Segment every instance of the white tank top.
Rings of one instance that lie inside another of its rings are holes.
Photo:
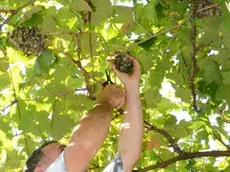
[[[45,172],[67,172],[67,171],[64,161],[64,150],[53,163],[47,168]],[[109,164],[103,171],[104,172],[124,172],[123,165],[121,158],[118,154]],[[88,171],[87,169],[86,171]]]
[[[47,168],[45,172],[67,172],[67,171],[64,161],[64,150],[53,163]]]

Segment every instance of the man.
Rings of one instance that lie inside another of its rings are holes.
[[[119,109],[124,104],[125,100],[123,91],[116,85],[105,86],[97,98],[97,103],[94,108],[89,111],[86,116],[84,116],[73,132],[70,143],[67,147],[55,141],[43,145],[35,151],[29,158],[26,163],[27,167],[26,172],[82,172],[87,171],[87,167],[102,144],[108,134],[113,108]],[[132,61],[134,65],[133,73],[130,77],[128,74],[119,72],[112,63],[111,65],[117,76],[121,81],[123,83],[126,95],[126,105],[124,113],[124,119],[121,128],[118,145],[118,154],[114,159],[104,170],[104,172],[131,172],[134,166],[139,158],[141,151],[143,132],[143,119],[141,102],[139,90],[140,72],[140,65],[134,57],[129,57]]]

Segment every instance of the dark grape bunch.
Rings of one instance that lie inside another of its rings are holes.
[[[115,57],[114,64],[115,62],[116,69],[120,71],[121,72],[122,72],[126,73],[131,74],[133,70],[133,63],[128,57],[126,54],[124,54],[118,53],[120,54],[116,54]]]
[[[22,51],[27,55],[34,54],[32,55],[38,56],[42,54],[44,52],[46,44],[46,35],[40,34],[37,28],[35,28],[17,27],[11,34],[9,37],[9,42],[11,43],[17,48]]]
[[[200,18],[207,17],[216,16],[220,16],[222,11],[221,12],[221,8],[220,5],[213,7],[210,6],[213,6],[214,4],[213,0],[196,0],[195,3],[197,14],[196,12],[196,17]],[[211,7],[211,8],[207,8],[209,7]],[[206,8],[208,9],[205,9]]]

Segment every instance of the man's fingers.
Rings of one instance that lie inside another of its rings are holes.
[[[110,62],[110,64],[113,70],[118,77],[119,77],[125,73],[123,73],[121,72],[116,69],[116,67],[114,63]]]
[[[136,58],[132,56],[128,56],[128,57],[133,63],[134,67],[137,66],[139,67],[140,65]]]

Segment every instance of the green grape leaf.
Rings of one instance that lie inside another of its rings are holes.
[[[206,60],[203,64],[203,74],[204,80],[205,80],[207,84],[209,84],[213,82],[216,82],[214,83],[219,84],[221,82],[222,78],[219,68],[219,66],[217,62],[213,60],[208,60],[210,59]]]
[[[5,58],[0,58],[0,71],[5,72],[6,72],[9,66],[8,60]]]
[[[45,50],[43,54],[36,59],[34,66],[36,70],[36,73],[39,74],[43,73],[47,73],[50,67],[53,63],[55,59],[51,50]]]
[[[57,140],[61,139],[65,134],[66,132],[70,132],[76,124],[71,118],[65,115],[55,114],[53,114],[52,119],[51,134],[54,139]]]
[[[145,51],[149,51],[155,42],[156,40],[156,38],[152,38],[152,39],[146,41],[138,45],[141,47],[145,49]]]
[[[222,72],[223,80],[223,84],[228,85],[230,85],[230,72],[229,71],[227,72]]]
[[[92,4],[93,4],[96,10],[96,11],[92,13],[93,16],[96,12],[96,15],[99,15],[103,18],[101,19],[105,19],[109,17],[113,14],[113,8],[110,1],[108,0],[92,0]],[[92,20],[93,22],[93,19]]]
[[[84,0],[72,0],[71,7],[74,11],[79,12],[84,11],[88,11],[92,12],[92,10],[88,3]]]
[[[152,108],[156,107],[156,104],[160,101],[161,97],[161,96],[158,89],[151,89],[153,88],[149,89],[146,91],[145,91],[144,95],[146,103],[148,107],[148,108]]]
[[[47,33],[51,33],[56,31],[57,30],[56,26],[56,22],[52,16],[45,16],[44,18],[43,16],[42,31],[42,32]]]
[[[133,9],[129,7],[120,6],[116,6],[114,12],[115,16],[114,14],[114,22],[117,23],[126,23],[132,21],[133,19],[132,13]]]

